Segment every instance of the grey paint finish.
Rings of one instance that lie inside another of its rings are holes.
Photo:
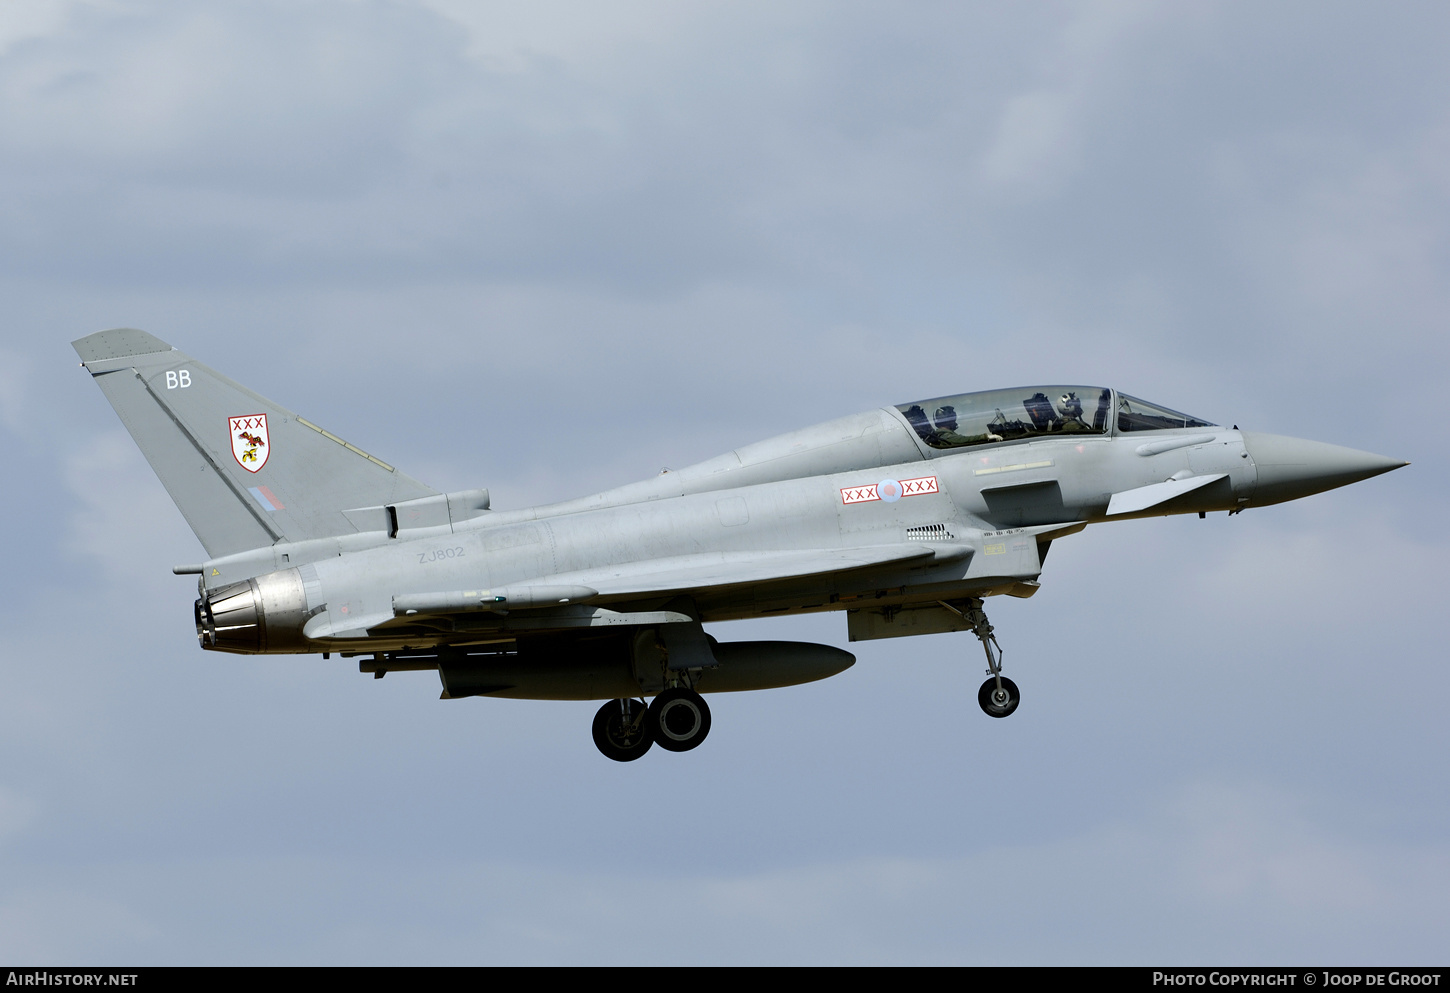
[[[374,457],[135,328],[95,333],[74,343],[83,364],[96,379],[211,557],[222,556],[285,540],[294,541],[357,533],[357,525],[343,513],[344,509],[431,497],[436,492]],[[253,447],[261,467],[249,472],[234,449],[234,436],[242,432],[263,442]],[[234,431],[232,421],[249,417],[256,422]],[[251,491],[262,486],[273,495],[265,501]]]
[[[128,366],[97,372],[92,365],[96,381],[156,473],[206,551],[214,556],[270,544],[282,534],[238,493],[235,483],[222,471],[213,454],[198,446],[195,440],[155,397],[139,371]]]
[[[502,692],[499,673],[514,672],[511,693],[523,693],[515,661],[447,661],[448,653],[491,644],[557,668],[546,695],[619,693],[618,664],[601,669],[574,656],[621,651],[609,631],[638,631],[627,653],[636,691],[655,692],[674,671],[713,672],[722,660],[699,623],[793,611],[848,611],[852,640],[969,629],[961,605],[995,595],[1029,596],[1036,590],[1046,543],[1107,519],[1243,509],[1321,491],[1398,467],[1401,462],[1330,445],[1205,426],[1036,436],[949,449],[929,448],[896,408],[882,408],[794,431],[652,479],[564,503],[512,511],[492,510],[486,489],[439,494],[141,332],[120,329],[79,340],[78,351],[212,556],[202,566],[198,621],[204,644],[229,651],[435,653],[450,695]],[[228,417],[267,414],[267,464],[251,473],[228,446]],[[716,683],[782,685],[800,673],[761,664]],[[229,625],[211,616],[206,605],[224,588]]]
[[[1258,479],[1254,502],[1261,505],[1283,502],[1388,472],[1405,464],[1400,461],[1340,446],[1256,432],[1244,432],[1243,441],[1256,466]]]

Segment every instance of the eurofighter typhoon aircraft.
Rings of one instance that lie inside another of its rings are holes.
[[[593,738],[604,756],[636,760],[653,746],[687,752],[705,740],[712,717],[702,694],[780,687],[825,678],[852,666],[855,657],[833,646],[789,642],[717,642],[701,623],[805,612],[844,611],[850,641],[969,631],[982,643],[988,667],[978,702],[989,717],[1005,718],[1019,706],[1019,687],[1002,673],[1000,649],[982,606],[988,596],[1032,596],[1052,542],[1097,522],[1268,506],[1365,479],[1407,463],[1330,444],[1230,429],[1099,386],[1055,385],[977,392],[886,407],[801,429],[647,480],[561,504],[494,511],[486,489],[439,493],[388,463],[219,374],[144,331],[114,328],[79,339],[73,345],[192,528],[209,558],[173,571],[200,575],[194,620],[202,649],[243,654],[333,654],[359,658],[361,672],[437,669],[446,699],[475,696],[606,701],[593,720]]]

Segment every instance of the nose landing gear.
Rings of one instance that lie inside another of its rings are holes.
[[[1002,651],[984,611],[982,599],[972,598],[967,608],[962,610],[944,602],[941,604],[955,611],[972,626],[972,630],[981,642],[987,658],[989,678],[980,687],[978,697],[980,707],[989,717],[1002,718],[1014,712],[1020,701],[1020,693],[1015,682],[1001,674]]]
[[[1010,679],[999,674],[986,680],[979,689],[978,698],[982,710],[989,716],[996,718],[1006,717],[1015,711],[1020,701],[1020,695],[1017,685]]]
[[[1020,693],[1015,683],[1001,674],[1002,651],[984,611],[981,600],[973,599],[963,615],[973,626],[973,632],[981,642],[988,661],[990,678],[983,683],[978,692],[979,704],[986,715],[996,718],[1003,718],[1014,712],[1020,701]]]

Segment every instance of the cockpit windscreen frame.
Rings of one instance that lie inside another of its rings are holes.
[[[1126,395],[1110,388],[1087,386],[1031,386],[940,397],[894,407],[928,449],[943,452],[986,445],[1055,437],[1111,437],[1119,433],[1215,426],[1210,422]]]
[[[895,408],[929,449],[943,451],[997,443],[1049,437],[1107,436],[1112,429],[1113,392],[1110,388],[1077,386],[1034,386],[1003,390],[981,391],[899,405]]]

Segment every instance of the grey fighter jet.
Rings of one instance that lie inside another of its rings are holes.
[[[653,746],[687,752],[706,739],[711,714],[702,694],[787,686],[832,676],[855,662],[836,647],[792,642],[717,642],[702,623],[803,612],[842,611],[852,641],[970,631],[985,650],[988,677],[978,692],[983,712],[1001,719],[1019,706],[1018,686],[1002,673],[1000,648],[982,607],[989,596],[1032,596],[1052,542],[1099,522],[1172,514],[1242,511],[1307,496],[1404,466],[1402,461],[1322,443],[1227,428],[1107,388],[1076,385],[993,390],[885,407],[791,432],[655,478],[567,502],[518,510],[493,509],[486,489],[440,493],[326,429],[252,392],[139,329],[112,329],[81,338],[72,344],[196,534],[208,558],[174,571],[200,575],[194,622],[202,649],[243,654],[339,654],[378,678],[393,670],[437,670],[446,700],[474,696],[606,701],[593,720],[594,742],[609,759],[633,761]]]

